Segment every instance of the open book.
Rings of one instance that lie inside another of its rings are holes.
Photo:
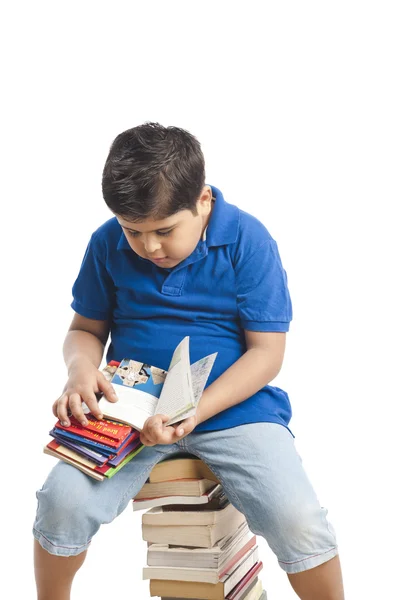
[[[190,366],[189,349],[189,337],[185,337],[175,349],[168,371],[130,359],[124,359],[119,363],[112,362],[104,369],[104,373],[110,380],[118,398],[117,403],[111,403],[103,396],[99,401],[99,407],[104,416],[132,426],[138,430],[142,430],[146,419],[156,414],[164,414],[169,416],[168,426],[194,415],[216,357],[217,353],[205,357]]]

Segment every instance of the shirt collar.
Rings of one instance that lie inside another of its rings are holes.
[[[236,242],[238,236],[239,216],[239,208],[230,204],[225,201],[222,192],[214,186],[210,185],[212,191],[212,195],[215,199],[210,219],[203,236],[202,241],[205,241],[208,247],[215,246],[220,246]],[[132,250],[122,229],[117,248],[119,250]]]

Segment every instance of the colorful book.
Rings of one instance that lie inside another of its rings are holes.
[[[104,426],[101,421],[97,421],[90,419],[90,415],[86,415],[88,422],[88,426],[83,426],[73,416],[69,417],[71,425],[67,427],[63,426],[58,420],[54,427],[61,432],[68,432],[90,440],[94,441],[112,448],[118,448],[121,444],[132,432],[132,428],[125,425],[117,425],[115,422],[115,427],[109,426],[110,420]],[[109,434],[104,432],[109,430]]]
[[[83,445],[94,449],[105,456],[110,457],[116,454],[116,447],[107,445],[98,442],[94,440],[90,440],[79,435],[80,434],[75,434],[65,430],[58,429],[54,427],[48,434],[53,437],[56,436],[59,438],[64,439],[75,441]]]
[[[105,477],[109,478],[113,476],[139,452],[144,447],[141,443],[135,450],[131,451],[117,467],[113,467],[106,464],[101,467],[81,456],[72,450],[53,440],[43,448],[44,453],[55,457],[74,466],[83,472],[100,481],[102,481]]]

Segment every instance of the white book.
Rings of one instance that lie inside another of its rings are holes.
[[[153,508],[147,511],[142,517],[142,525],[148,525],[171,526],[176,525],[180,526],[187,525],[212,525],[232,518],[239,511],[229,502],[225,507],[217,510],[185,510],[165,510],[162,506]]]
[[[178,566],[190,568],[211,568],[221,570],[231,561],[235,554],[247,545],[248,548],[255,546],[256,537],[249,529],[247,522],[244,522],[234,534],[227,536],[217,542],[214,547],[210,548],[187,547],[171,546],[159,544],[149,544],[147,552],[147,564],[150,566],[168,566],[173,567]]]
[[[254,582],[255,585],[251,585],[248,589],[250,590],[245,590],[243,594],[236,596],[235,600],[267,600],[267,596],[266,591],[262,589],[262,583],[257,577]],[[161,600],[188,600],[185,598],[180,598],[162,597]],[[201,599],[195,598],[190,600],[203,600]]]
[[[109,364],[103,371],[109,380],[118,398],[117,403],[109,402],[104,396],[99,399],[99,407],[104,416],[129,425],[136,429],[141,431],[147,418],[159,414],[163,414],[169,417],[168,425],[174,424],[195,414],[200,399],[216,357],[217,353],[205,357],[190,366],[189,349],[189,337],[187,336],[179,344],[174,351],[171,362],[167,371],[131,358],[124,358],[109,378],[110,368]],[[89,409],[84,405],[85,413]]]
[[[198,504],[208,504],[221,489],[221,485],[217,484],[212,489],[200,496],[165,496],[143,500],[133,500],[132,502],[134,511],[167,505],[180,505],[187,504],[191,505]]]
[[[188,568],[178,567],[144,567],[143,572],[143,579],[169,580],[172,581],[197,582],[216,584],[220,581],[230,581],[234,574],[235,579],[241,571],[244,574],[236,581],[238,582],[246,573],[259,559],[257,545],[248,551],[229,572],[220,579],[217,569]]]
[[[195,598],[197,595],[203,598],[211,598],[215,600],[220,600],[225,597],[239,584],[243,584],[242,580],[250,574],[250,578],[248,582],[243,585],[243,589],[235,590],[234,595],[234,600],[244,597],[244,590],[249,588],[255,578],[263,568],[262,562],[257,560],[257,548],[229,572],[224,576],[215,584],[199,581],[190,581],[166,579],[162,580],[158,579],[150,579],[150,596],[172,597],[176,598],[180,596],[188,598]]]
[[[142,524],[142,531],[143,540],[155,543],[162,543],[174,545],[190,546],[210,548],[218,541],[227,535],[235,532],[240,525],[245,521],[245,516],[237,510],[228,518],[213,524],[197,525],[150,525]]]

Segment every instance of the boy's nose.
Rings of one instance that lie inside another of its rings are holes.
[[[144,240],[144,244],[145,250],[148,254],[152,254],[161,248],[161,244],[159,241],[154,238],[148,238]]]

